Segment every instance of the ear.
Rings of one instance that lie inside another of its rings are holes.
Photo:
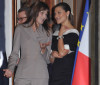
[[[66,13],[67,17],[69,17],[70,11],[67,11]]]

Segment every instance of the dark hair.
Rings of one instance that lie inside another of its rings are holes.
[[[55,7],[56,6],[52,7],[52,13],[51,18],[54,23],[55,25],[56,23],[56,21],[54,17],[55,16],[54,9],[55,11]]]
[[[18,12],[19,13],[23,11],[25,11],[26,15],[28,16],[28,15],[30,11],[30,7],[23,7],[19,9]]]
[[[60,6],[60,8],[61,6],[64,11],[65,9],[65,12],[69,11],[70,12],[69,16],[69,20],[71,20],[71,10],[70,6],[66,3],[64,2],[60,2],[62,3],[58,3],[58,4],[54,6],[54,11],[55,9],[55,8]]]
[[[48,23],[50,19],[50,17],[49,8],[47,4],[41,1],[37,2],[39,3],[33,3],[30,8],[31,8],[30,16],[32,21],[33,21],[31,25],[35,23],[35,24],[37,27],[36,23],[36,19],[38,16],[40,11],[47,10],[48,10],[47,18],[42,25],[43,25],[44,28],[47,33],[49,33],[49,27]],[[30,20],[26,21],[29,22],[30,22]]]
[[[27,19],[31,19],[29,17],[31,11],[30,7],[23,7],[19,9],[18,12],[19,13],[25,11],[25,12]],[[25,21],[23,24],[26,23]]]

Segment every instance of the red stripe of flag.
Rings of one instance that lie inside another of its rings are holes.
[[[89,83],[89,57],[80,52],[78,52],[78,54],[76,64],[77,68],[76,66],[75,71],[74,73],[72,85],[89,85],[90,81]],[[77,61],[78,61],[78,62],[77,63]],[[79,70],[79,68],[80,68],[80,69]]]

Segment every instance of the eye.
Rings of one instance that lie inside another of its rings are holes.
[[[44,12],[43,11],[40,12],[43,16]]]
[[[60,10],[58,13],[59,14],[61,14]]]

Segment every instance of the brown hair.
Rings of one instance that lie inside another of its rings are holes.
[[[30,8],[31,8],[31,10],[29,18],[26,22],[28,22],[32,21],[31,27],[35,22],[36,27],[37,26],[36,21],[37,16],[38,17],[40,11],[47,10],[48,10],[47,18],[42,25],[43,25],[43,26],[47,33],[48,32],[49,34],[49,27],[48,23],[50,19],[50,17],[49,8],[47,4],[41,1],[38,1],[40,2],[34,3],[32,4]]]

